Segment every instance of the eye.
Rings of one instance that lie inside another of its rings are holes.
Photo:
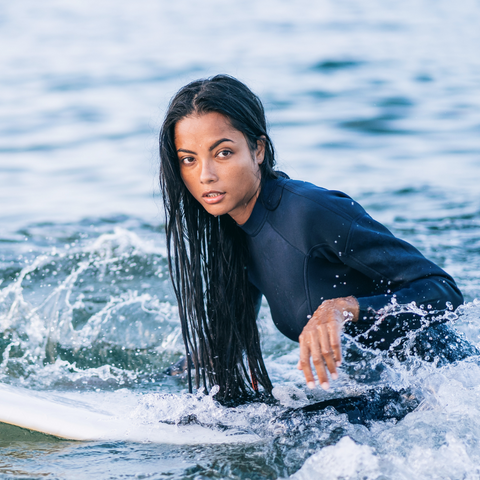
[[[193,157],[184,157],[180,159],[180,163],[184,165],[190,165],[194,163],[195,162],[195,158]]]
[[[226,158],[232,155],[234,153],[231,150],[227,149],[222,149],[222,150],[218,152],[217,156],[220,158]]]

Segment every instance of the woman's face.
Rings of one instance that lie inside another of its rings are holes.
[[[220,113],[213,112],[185,117],[175,125],[175,144],[180,165],[180,172],[187,189],[208,213],[216,216],[228,214],[240,225],[247,221],[252,211],[259,193],[260,179],[259,165],[264,161],[264,143],[259,140],[257,149],[252,155],[244,134],[232,127],[228,119]]]

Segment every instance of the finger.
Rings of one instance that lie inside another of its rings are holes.
[[[336,366],[340,366],[342,362],[341,341],[341,330],[340,325],[342,325],[341,312],[336,311],[334,315],[335,315],[335,322],[329,322],[327,326],[329,338],[330,346],[333,352],[334,358],[336,361]]]
[[[313,389],[315,388],[315,383],[313,374],[311,369],[310,360],[310,351],[309,347],[308,342],[301,340],[300,345],[300,354],[299,369],[303,371],[306,381],[308,388]]]
[[[321,324],[318,328],[321,353],[329,371],[330,371],[333,379],[337,379],[338,377],[334,355],[330,342],[328,324]]]
[[[313,362],[321,387],[326,391],[329,387],[328,376],[325,367],[324,357],[321,350],[319,339],[315,339],[317,340],[310,345],[312,362]]]

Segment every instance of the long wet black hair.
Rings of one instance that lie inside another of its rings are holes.
[[[216,112],[225,116],[233,127],[243,133],[253,157],[259,141],[264,143],[265,155],[260,167],[261,185],[267,178],[276,178],[274,150],[267,129],[264,108],[259,98],[243,83],[229,75],[218,75],[211,78],[194,81],[181,89],[171,101],[160,132],[160,182],[166,218],[165,225],[170,273],[177,299],[187,359],[189,390],[192,391],[191,369],[195,368],[195,384],[198,389],[202,381],[204,387],[218,385],[220,389],[216,396],[217,400],[224,401],[248,397],[261,385],[267,394],[271,393],[272,385],[265,367],[261,351],[254,301],[247,271],[248,253],[245,234],[228,214],[216,217],[208,213],[194,198],[186,188],[180,174],[180,166],[175,144],[175,125],[186,116]]]

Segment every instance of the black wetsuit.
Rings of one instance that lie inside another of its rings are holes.
[[[395,299],[399,305],[415,302],[429,310],[445,310],[449,305],[455,308],[463,302],[463,297],[451,276],[406,242],[397,238],[382,225],[371,218],[360,205],[341,192],[327,190],[308,183],[284,178],[266,181],[249,219],[241,228],[246,232],[250,258],[248,268],[250,282],[267,298],[274,323],[283,334],[296,341],[312,314],[324,300],[352,295],[357,298],[360,308],[359,322],[346,324],[347,332],[354,333],[365,331],[374,323],[378,311]],[[402,332],[420,326],[412,314],[392,323],[385,322],[385,330],[371,334],[365,343],[385,348]]]

